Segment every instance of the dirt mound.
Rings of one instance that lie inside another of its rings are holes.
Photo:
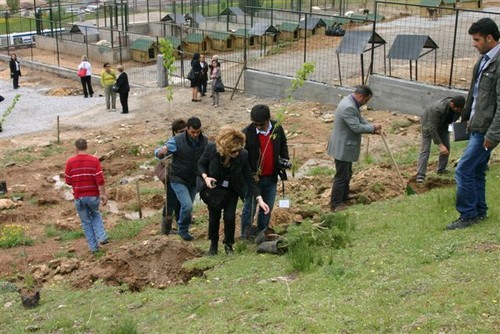
[[[127,284],[130,290],[138,291],[147,286],[163,289],[171,285],[185,283],[192,277],[202,275],[201,270],[187,270],[182,267],[183,262],[203,255],[190,244],[177,239],[161,236],[156,236],[133,245],[128,245],[120,248],[95,262],[88,262],[79,266],[78,270],[72,273],[70,279],[71,284],[77,288],[87,288],[97,280],[102,280],[105,284],[116,285]]]
[[[50,90],[46,92],[46,95],[53,96],[77,96],[82,95],[82,90],[77,88],[69,87],[58,87]]]

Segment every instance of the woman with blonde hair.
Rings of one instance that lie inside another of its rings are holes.
[[[198,162],[198,170],[200,178],[199,189],[200,195],[208,207],[209,215],[209,236],[211,244],[207,255],[216,255],[218,251],[219,229],[221,216],[223,210],[224,232],[224,238],[223,242],[226,254],[232,254],[235,234],[235,216],[238,198],[244,199],[248,191],[256,197],[258,204],[267,215],[269,208],[260,195],[260,191],[253,177],[248,161],[248,152],[244,149],[245,135],[239,130],[224,126],[216,136],[215,141],[208,144]]]
[[[92,87],[91,80],[92,71],[92,67],[86,55],[81,56],[81,62],[78,66],[77,71],[78,69],[78,74],[80,77],[81,82],[83,89],[84,94],[84,98],[87,98],[88,96],[93,97],[94,92]]]

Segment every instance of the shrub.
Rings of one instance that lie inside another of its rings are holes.
[[[8,248],[17,246],[22,245],[33,245],[33,240],[27,237],[25,233],[26,229],[22,226],[18,224],[8,224],[0,226],[0,248]]]

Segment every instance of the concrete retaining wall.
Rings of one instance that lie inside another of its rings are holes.
[[[373,108],[401,112],[421,116],[428,104],[445,97],[459,95],[467,96],[467,92],[460,90],[449,89],[417,82],[376,75],[371,75],[369,82],[369,86],[374,91],[374,96],[368,105]],[[245,94],[277,99],[286,98],[286,94],[285,90],[290,86],[291,78],[252,70],[246,70],[244,75],[245,81]],[[316,101],[325,104],[338,104],[343,97],[353,92],[352,88],[341,87],[312,82],[307,82],[304,86],[298,89],[294,95],[294,99]]]
[[[369,104],[372,108],[391,110],[420,116],[431,103],[440,99],[457,95],[462,95],[466,98],[468,92],[461,90],[450,89],[443,87],[430,85],[414,81],[410,81],[394,78],[376,75],[371,75],[369,82],[369,87],[373,90],[374,95]]]

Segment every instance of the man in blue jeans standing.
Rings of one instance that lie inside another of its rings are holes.
[[[270,210],[269,214],[265,214],[263,210],[259,209],[257,221],[257,228],[259,232],[266,229],[269,225],[270,219],[270,213],[274,205],[277,188],[277,176],[285,178],[286,174],[280,163],[280,159],[289,159],[289,155],[286,136],[282,126],[275,121],[271,119],[269,106],[260,104],[254,106],[251,111],[251,119],[252,123],[245,128],[243,132],[246,136],[245,148],[248,152],[248,157],[250,166],[260,189],[263,201],[268,204]],[[252,223],[256,208],[255,198],[252,196],[246,196],[241,216],[241,237],[246,238],[251,237],[249,229]]]
[[[100,202],[104,206],[107,202],[107,197],[104,186],[104,179],[101,165],[97,157],[87,154],[86,151],[88,146],[86,139],[78,139],[75,141],[76,155],[67,160],[65,171],[65,180],[68,185],[72,186],[75,200],[75,204],[91,252],[96,253],[99,249],[99,244],[106,244],[108,241],[107,235],[104,229],[102,218],[99,209]]]
[[[500,47],[499,40],[500,36],[497,24],[491,18],[483,18],[472,24],[468,32],[473,40],[472,44],[480,53],[481,57],[474,67],[472,80],[462,120],[468,121],[468,129],[470,136],[468,144],[458,164],[455,174],[457,184],[456,207],[461,216],[446,227],[449,230],[466,228],[487,218],[487,206],[485,192],[486,179],[485,175],[491,152],[500,142],[500,79],[500,68],[499,53]]]
[[[169,139],[166,146],[165,154],[173,154],[170,175],[170,184],[180,203],[180,211],[178,219],[178,234],[183,240],[190,241],[194,239],[189,233],[189,229],[192,219],[193,202],[196,194],[196,180],[198,168],[197,163],[209,140],[202,134],[200,118],[192,117],[187,121],[187,130]]]

